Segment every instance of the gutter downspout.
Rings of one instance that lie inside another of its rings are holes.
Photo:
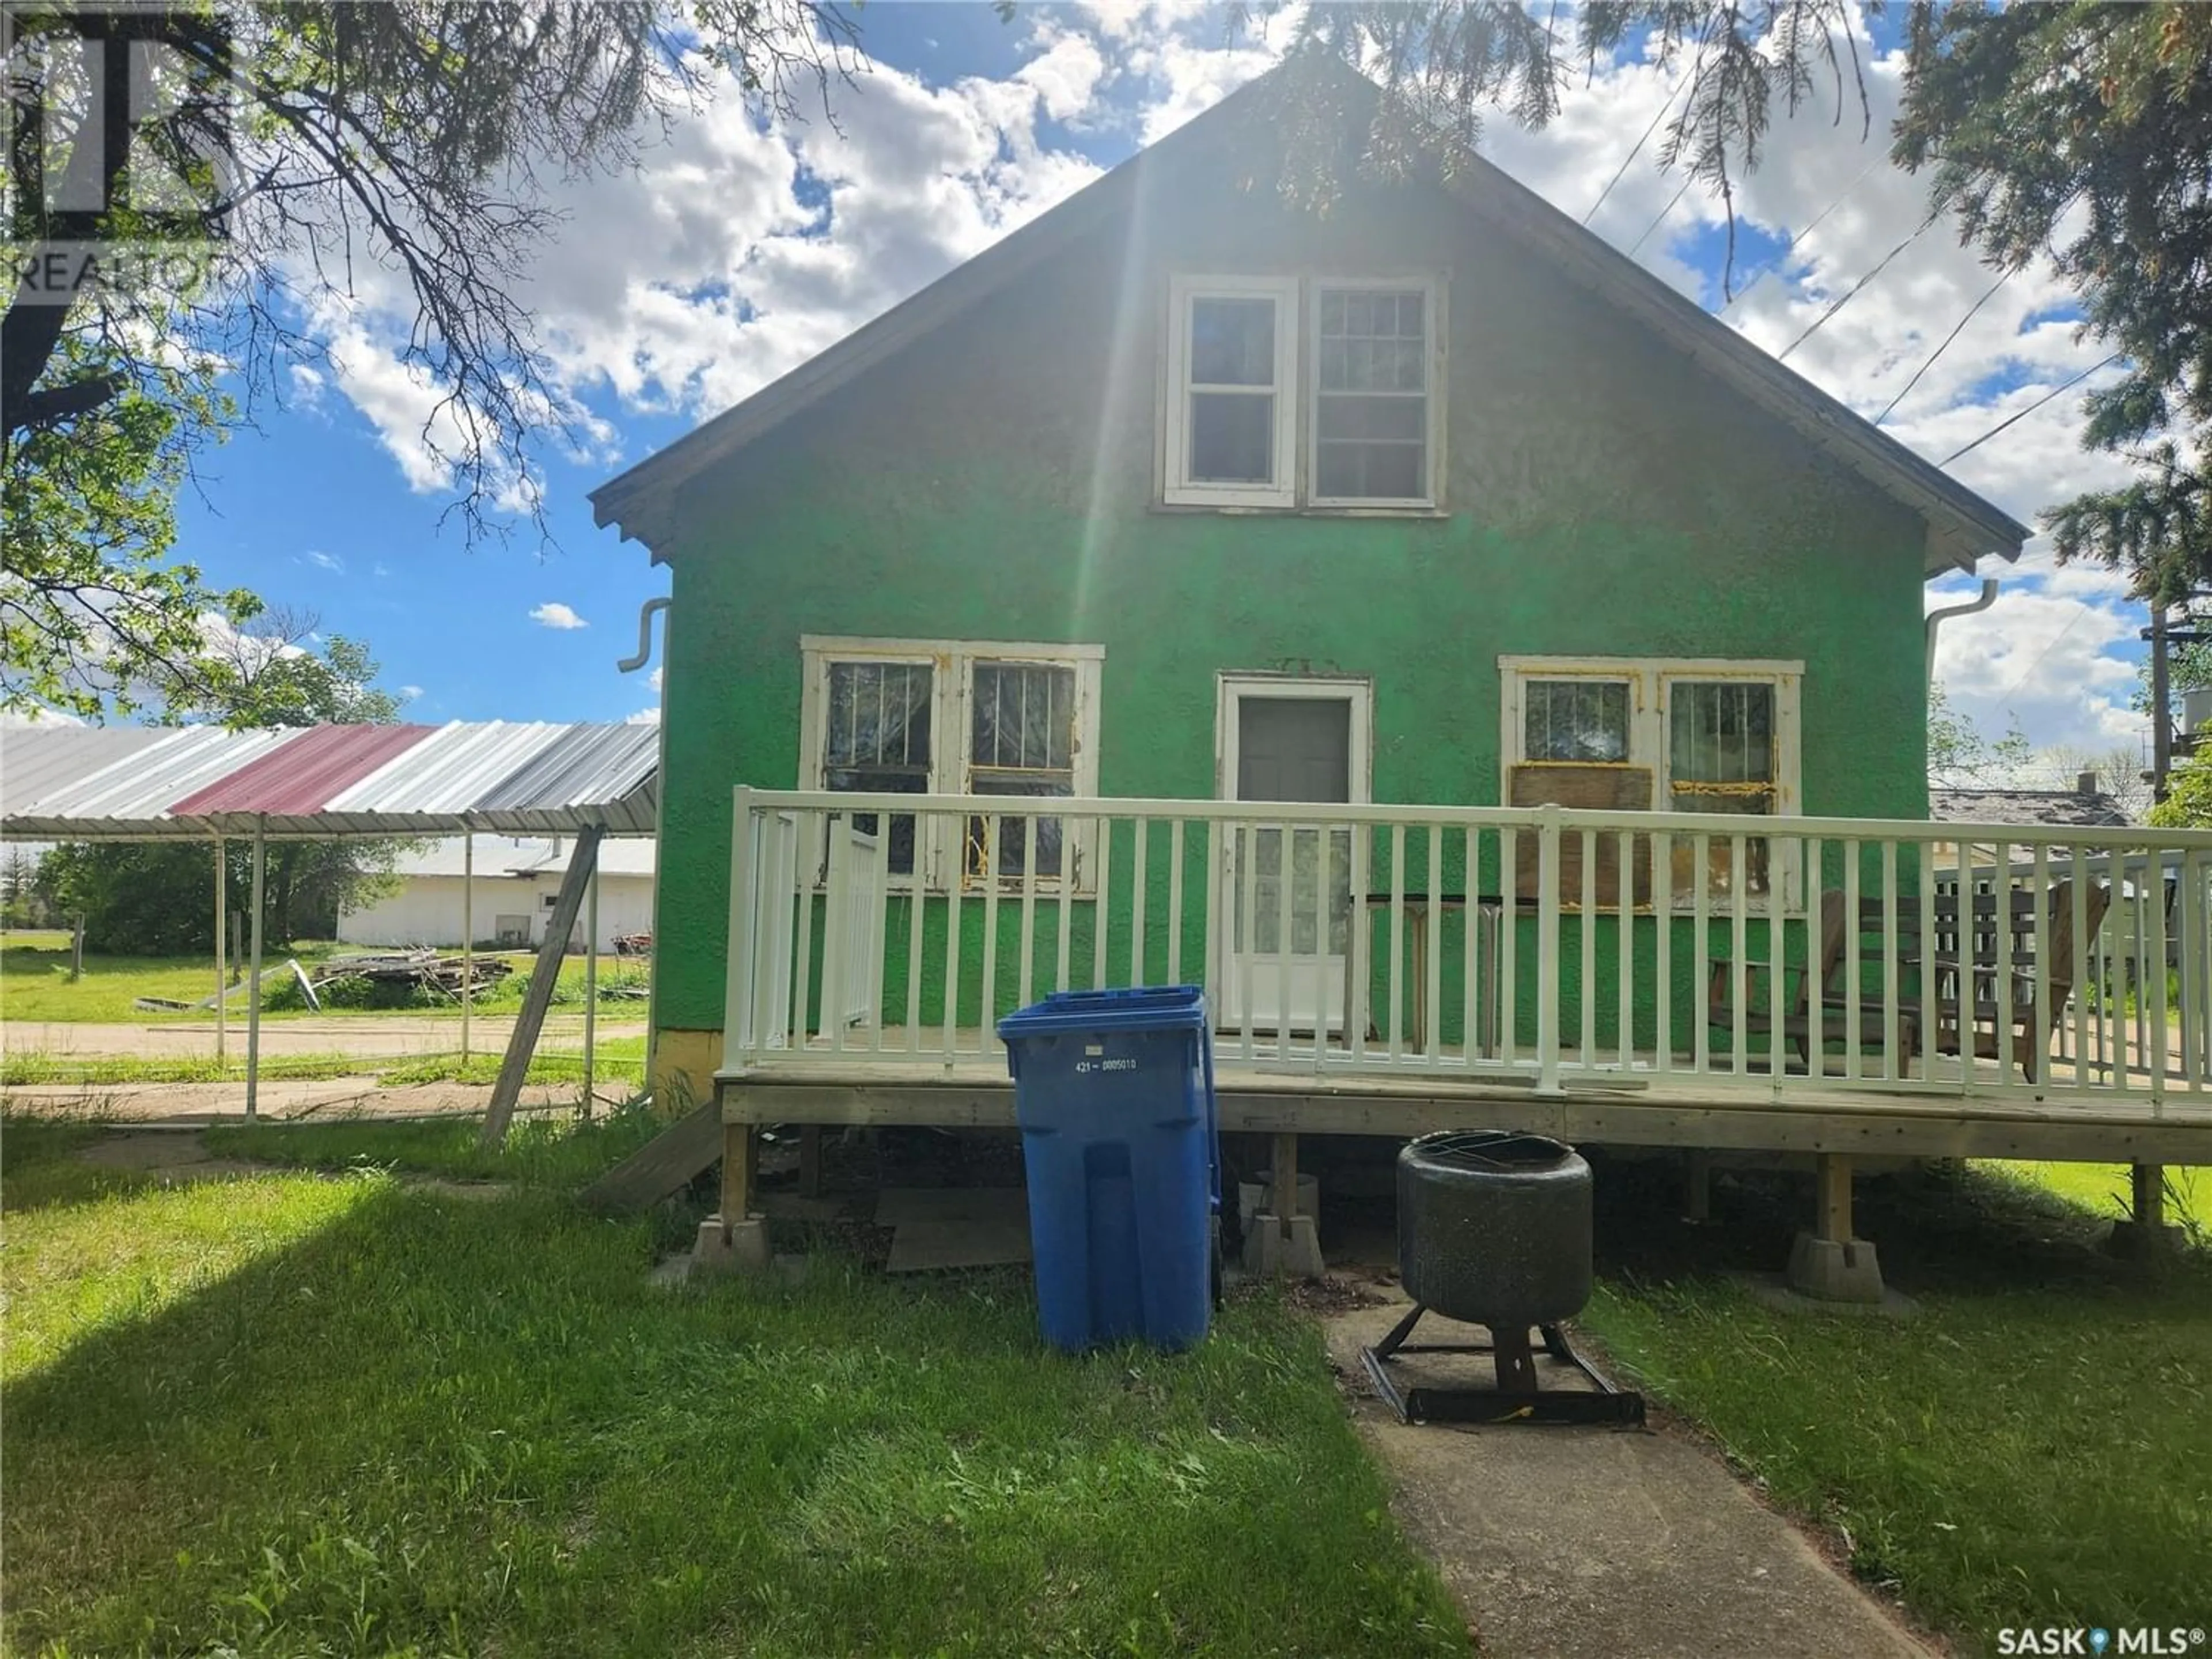
[[[648,981],[647,1029],[645,1059],[645,1085],[648,1091],[655,1090],[655,1063],[658,1040],[659,952],[659,847],[663,830],[666,788],[665,759],[667,734],[665,714],[665,674],[660,696],[662,719],[658,722],[655,779],[654,955]],[[618,660],[617,666],[623,674],[637,672],[646,665],[652,655],[652,619],[656,613],[668,613],[663,626],[664,657],[666,653],[667,629],[672,623],[672,597],[651,598],[641,605],[639,616],[639,647],[635,655]]]
[[[1945,620],[1986,611],[1993,605],[1999,594],[2000,582],[1996,578],[1984,578],[1979,596],[1972,601],[1936,610],[1924,617],[1926,677],[1931,684],[1934,678],[1939,626]]]

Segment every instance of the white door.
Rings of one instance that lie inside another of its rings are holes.
[[[1222,841],[1223,997],[1215,1024],[1221,1029],[1303,1032],[1343,1029],[1356,839],[1350,828],[1269,824],[1263,816],[1251,826],[1233,829]],[[1341,803],[1366,800],[1369,688],[1365,682],[1224,676],[1219,714],[1222,795],[1233,800]]]

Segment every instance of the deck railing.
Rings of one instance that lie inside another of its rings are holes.
[[[1223,1060],[1259,1069],[1522,1084],[1543,1091],[1689,1080],[1787,1097],[1843,1090],[2097,1099],[2212,1097],[2212,832],[1504,808],[738,791],[735,800],[725,1071],[824,1065],[949,1066],[1000,1059],[995,1019],[1054,989],[1202,982]]]

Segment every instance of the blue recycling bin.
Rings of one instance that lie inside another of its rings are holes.
[[[1210,1037],[1203,992],[1196,986],[1056,993],[997,1022],[1015,1089],[1024,1149],[1041,1327],[1047,1342],[1070,1352],[1134,1337],[1169,1350],[1192,1346],[1207,1334],[1212,1303],[1219,1164]]]

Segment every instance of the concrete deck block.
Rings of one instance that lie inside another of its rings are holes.
[[[1800,1232],[1793,1243],[1787,1274],[1790,1288],[1814,1300],[1857,1304],[1880,1304],[1883,1298],[1883,1288],[1875,1246],[1866,1240],[1820,1239],[1808,1232]]]
[[[2182,1229],[2171,1224],[2159,1224],[2124,1218],[2114,1222],[2106,1246],[2108,1254],[2126,1261],[2146,1261],[2164,1259],[2179,1253],[2183,1241]]]
[[[1245,1237],[1244,1263],[1247,1272],[1269,1276],[1318,1277],[1326,1268],[1319,1244],[1316,1218],[1309,1214],[1294,1217],[1286,1233],[1278,1217],[1265,1212],[1255,1214]]]
[[[771,1265],[766,1218],[753,1215],[733,1224],[726,1224],[720,1216],[712,1216],[701,1224],[693,1250],[692,1267],[694,1273],[754,1273],[764,1271]]]

